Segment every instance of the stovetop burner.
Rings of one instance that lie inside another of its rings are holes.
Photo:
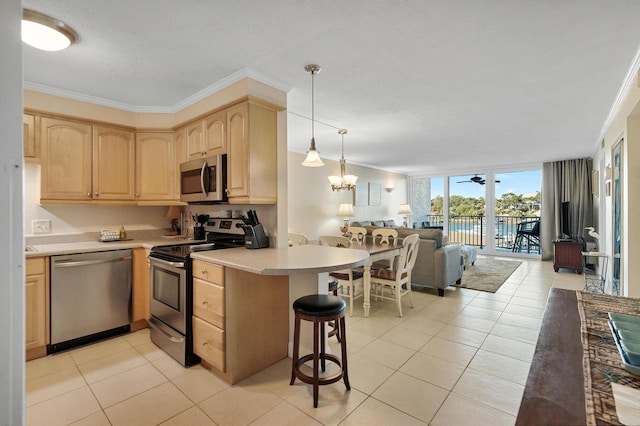
[[[204,242],[192,242],[162,246],[154,246],[151,251],[151,255],[154,257],[168,257],[182,260],[187,259],[192,252],[214,250],[237,247],[242,247],[244,243],[243,239],[236,236],[220,236],[214,240],[216,241]]]

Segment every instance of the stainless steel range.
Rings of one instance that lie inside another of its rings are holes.
[[[206,234],[206,241],[192,241],[173,245],[153,247],[149,256],[150,264],[150,318],[151,340],[158,346],[183,365],[188,366],[199,362],[200,358],[193,353],[192,313],[193,297],[193,282],[191,252],[213,250],[245,246],[244,231],[236,224],[244,224],[241,219],[210,219],[205,226]]]

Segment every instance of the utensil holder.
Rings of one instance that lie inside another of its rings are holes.
[[[193,235],[194,240],[204,240],[205,238],[205,228],[202,226],[197,226],[193,228]]]

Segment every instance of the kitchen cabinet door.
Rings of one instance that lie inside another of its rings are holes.
[[[188,160],[200,158],[205,155],[205,141],[204,122],[201,120],[191,125],[187,126],[186,131],[186,140],[187,156]]]
[[[228,194],[230,204],[275,204],[276,200],[277,176],[277,118],[276,111],[261,105],[246,102],[226,109],[227,118],[228,184]]]
[[[39,121],[39,118],[31,114],[23,114],[23,145],[25,162],[39,162],[40,158],[40,154],[39,139],[37,133]]]
[[[40,123],[41,149],[41,200],[92,200],[92,126],[87,123],[57,118],[41,117]]]
[[[115,127],[93,126],[92,148],[93,162],[92,184],[93,192],[92,196],[94,200],[134,200],[135,190],[135,139],[132,131]]]
[[[48,257],[35,257],[26,259],[25,317],[25,326],[26,360],[46,356],[46,346],[49,342],[49,306]]]
[[[205,141],[205,146],[206,156],[227,153],[226,128],[226,113],[222,111],[209,116],[204,119]]]
[[[136,197],[138,201],[153,201],[180,200],[176,185],[177,177],[174,145],[172,132],[142,132],[136,134]]]

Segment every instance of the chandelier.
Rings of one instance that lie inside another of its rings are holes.
[[[320,65],[310,64],[305,66],[305,71],[311,75],[311,89],[312,87],[311,96],[311,111],[312,115],[311,120],[311,125],[312,135],[310,144],[310,148],[305,159],[302,164],[303,166],[310,167],[318,167],[325,166],[321,159],[315,145],[314,128],[314,76],[321,70]]]
[[[349,190],[354,189],[356,185],[357,176],[353,175],[345,175],[345,169],[346,163],[344,157],[344,135],[348,131],[345,129],[339,129],[338,132],[342,137],[342,152],[340,162],[340,176],[328,176],[332,190],[337,191],[344,189]]]

